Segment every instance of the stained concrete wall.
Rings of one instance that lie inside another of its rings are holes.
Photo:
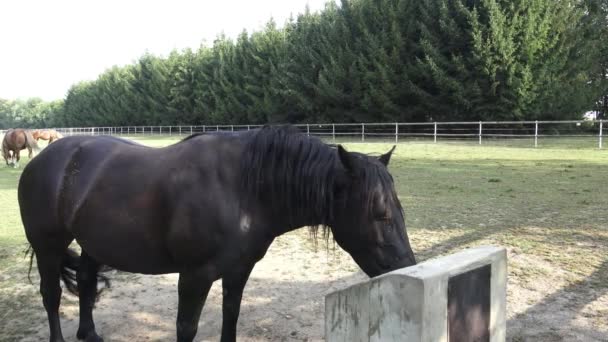
[[[490,294],[490,342],[504,342],[506,338],[506,296],[507,266],[506,251],[503,247],[483,246],[462,251],[454,254],[424,262],[414,266],[397,270],[327,295],[325,305],[325,339],[331,342],[405,341],[410,342],[448,342],[447,306],[448,300],[448,282],[451,277],[491,264]]]

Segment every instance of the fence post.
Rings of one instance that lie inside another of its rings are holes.
[[[234,131],[234,127],[235,126],[231,125],[231,131]]]
[[[250,125],[247,125],[247,129],[249,132],[250,128]]]
[[[434,143],[438,142],[437,141],[437,122],[434,122]]]
[[[398,143],[398,123],[395,123],[395,143]]]
[[[307,126],[307,137],[311,136],[310,135],[310,129],[309,124],[305,125]]]
[[[535,143],[534,141],[535,148],[537,147],[538,143],[538,120],[536,120],[535,123]]]
[[[332,124],[332,139],[335,144],[335,124]]]
[[[172,134],[172,126],[169,126],[169,133],[171,137]]]
[[[482,121],[479,121],[479,143],[481,146],[482,142]]]
[[[194,134],[193,133],[193,128],[194,127],[190,126],[190,135]]]
[[[602,149],[602,145],[603,131],[603,120],[600,120],[599,133],[599,149]]]
[[[365,141],[365,137],[364,139],[365,133],[365,126],[362,122],[362,129],[361,140],[362,142]]]

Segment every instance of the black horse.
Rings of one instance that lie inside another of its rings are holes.
[[[340,146],[333,148],[288,126],[267,127],[249,132],[202,134],[193,135],[171,146],[155,149],[113,137],[67,137],[52,144],[26,166],[20,179],[18,192],[21,214],[27,237],[35,254],[41,279],[40,288],[50,327],[50,341],[63,341],[58,311],[61,293],[60,276],[68,288],[79,294],[80,320],[77,338],[89,341],[102,341],[95,330],[92,313],[97,291],[99,269],[104,265],[124,271],[148,274],[179,273],[178,292],[177,341],[192,341],[196,334],[201,311],[212,283],[221,277],[223,289],[223,308],[222,341],[234,341],[243,289],[253,267],[264,255],[275,237],[299,227],[308,226],[331,230],[335,240],[370,277],[416,263],[407,236],[402,209],[387,167],[393,149],[378,158],[348,151]],[[75,239],[82,248],[80,257],[67,247]]]

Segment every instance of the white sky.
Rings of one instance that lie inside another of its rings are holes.
[[[304,11],[307,3],[312,11],[322,9],[326,0],[223,0],[209,1],[173,0],[169,1],[147,0],[96,0],[92,1],[72,0],[0,0],[0,98],[8,99],[34,97],[50,100],[63,98],[69,87],[78,81],[95,79],[100,73],[114,65],[130,64],[147,51],[157,55],[166,55],[174,48],[180,49],[188,47],[196,49],[203,43],[210,44],[219,33],[223,32],[230,37],[235,37],[244,29],[258,31],[272,16],[281,27],[293,12],[294,17]]]

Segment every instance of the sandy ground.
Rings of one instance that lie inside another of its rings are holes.
[[[327,252],[324,243],[319,243],[319,250],[315,252],[310,243],[299,233],[282,236],[273,243],[267,255],[255,268],[245,290],[238,327],[238,341],[322,341],[324,328],[324,295],[367,278],[346,254],[338,249]],[[608,290],[584,283],[566,285],[560,272],[549,269],[545,275],[534,281],[534,287],[517,276],[509,276],[508,341],[608,341]],[[177,300],[177,275],[144,276],[113,272],[109,275],[114,278],[113,287],[103,294],[94,313],[98,331],[108,341],[174,341]],[[221,284],[218,280],[212,288],[202,315],[196,341],[219,341],[221,326]],[[76,298],[65,293],[61,308],[63,331],[67,341],[76,341],[75,335],[78,321],[78,308]],[[41,304],[35,320],[34,333],[21,341],[42,341],[48,339],[48,329]],[[509,250],[509,265],[544,267],[543,260]],[[608,268],[601,267],[600,272]]]

